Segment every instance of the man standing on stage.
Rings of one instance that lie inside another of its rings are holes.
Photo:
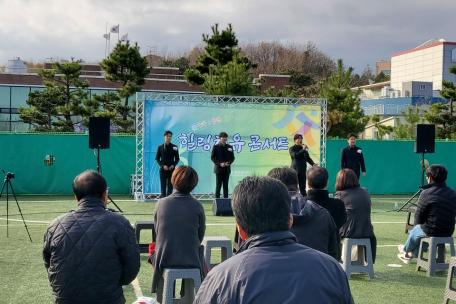
[[[165,197],[173,192],[173,188],[171,182],[171,177],[176,165],[179,161],[179,156],[178,147],[171,143],[172,135],[171,131],[168,130],[164,132],[164,137],[165,143],[158,146],[156,156],[156,160],[160,168],[160,174],[161,194],[159,198]]]
[[[215,197],[220,199],[220,191],[223,183],[223,197],[228,199],[228,186],[229,178],[231,170],[230,168],[235,159],[233,149],[233,147],[227,143],[228,134],[225,132],[221,132],[219,135],[219,143],[213,146],[211,154],[211,159],[214,163],[214,172],[216,175],[216,184]]]
[[[346,169],[344,168],[352,169],[356,174],[359,180],[360,174],[360,166],[363,176],[367,175],[366,174],[366,170],[362,149],[356,145],[356,135],[352,133],[348,135],[348,146],[341,150],[341,169]]]
[[[315,165],[314,161],[310,158],[307,145],[302,144],[303,138],[301,134],[294,134],[294,140],[295,144],[289,150],[292,162],[291,163],[291,168],[297,172],[298,176],[298,180],[300,193],[304,196],[306,196],[306,176],[307,162],[311,165]]]

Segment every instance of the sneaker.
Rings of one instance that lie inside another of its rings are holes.
[[[408,257],[405,253],[399,253],[397,256],[402,262],[406,264],[410,264],[411,260],[412,262],[412,257]]]

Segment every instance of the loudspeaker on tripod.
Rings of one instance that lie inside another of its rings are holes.
[[[415,153],[434,153],[435,149],[435,125],[433,124],[417,124],[416,132]]]
[[[231,205],[231,199],[227,198],[217,198],[213,200],[212,212],[213,210],[213,215],[218,216],[233,216],[233,213]]]
[[[100,148],[101,149],[108,149],[110,146],[110,119],[105,117],[89,117],[89,148],[92,149]]]

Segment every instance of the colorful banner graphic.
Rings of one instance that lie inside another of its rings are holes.
[[[144,131],[144,194],[160,193],[159,167],[155,159],[157,148],[163,141],[163,134],[165,130],[170,130],[174,133],[172,142],[179,147],[180,161],[179,165],[189,165],[196,169],[199,175],[199,182],[193,193],[215,193],[215,176],[213,172],[213,164],[210,158],[212,148],[218,141],[218,134],[222,131],[227,132],[229,136],[228,141],[233,147],[236,159],[232,165],[229,189],[231,193],[238,181],[249,175],[265,175],[273,167],[289,166],[291,162],[288,150],[294,143],[293,138],[294,134],[298,133],[302,134],[304,138],[303,142],[308,145],[311,158],[318,164],[320,160],[320,127],[321,111],[319,105],[286,105],[264,104],[222,103],[195,102],[187,104],[146,100],[144,106],[144,118],[145,122]]]

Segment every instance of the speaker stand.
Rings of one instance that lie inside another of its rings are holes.
[[[421,187],[425,186],[424,185],[425,177],[425,169],[426,171],[424,160],[425,160],[424,156],[425,158],[425,152],[422,152],[421,155],[421,169],[422,173],[421,178]]]
[[[98,145],[97,148],[97,171],[101,176],[102,174],[101,168],[100,153],[100,145]],[[112,199],[108,192],[108,198],[111,203],[116,207],[119,212],[123,213],[123,211]]]

